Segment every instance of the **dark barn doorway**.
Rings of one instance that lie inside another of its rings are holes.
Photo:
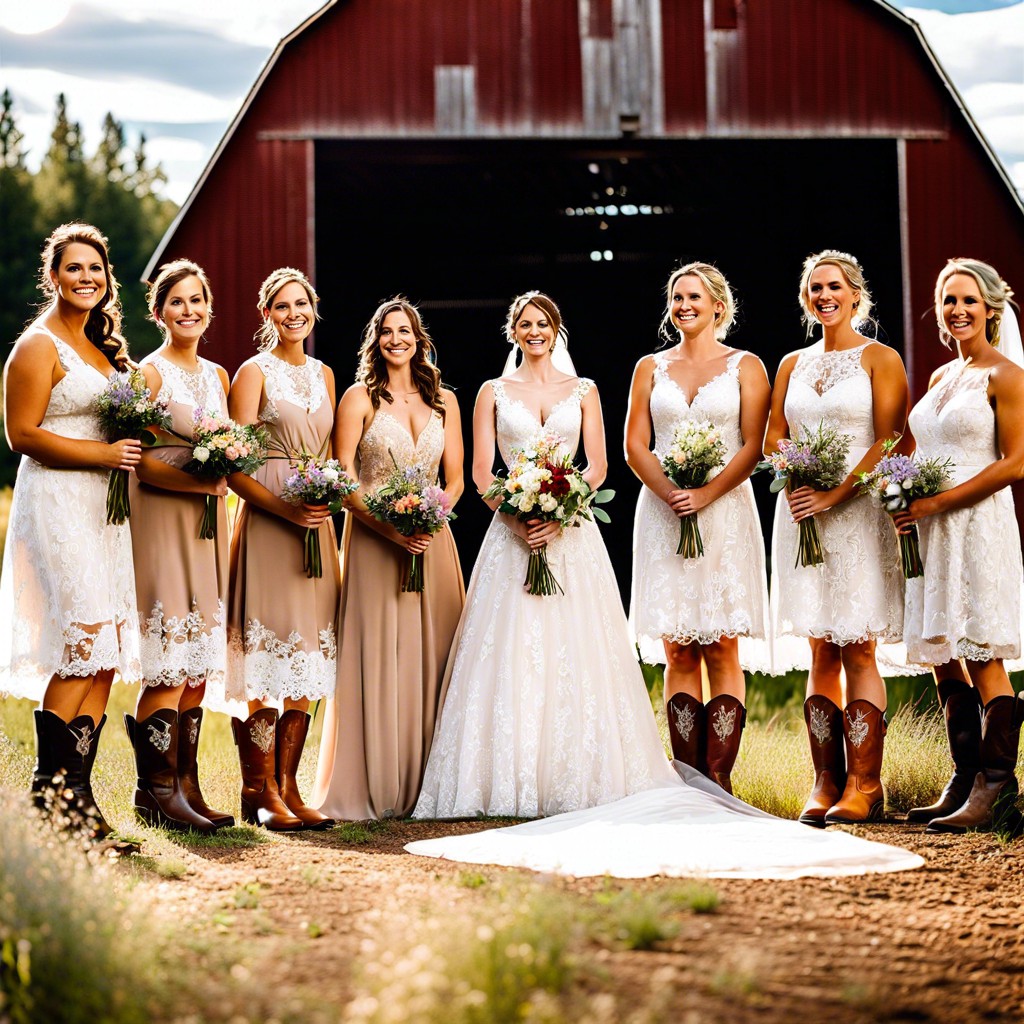
[[[467,580],[489,517],[470,480],[472,405],[481,382],[500,373],[509,349],[501,334],[505,312],[513,295],[533,287],[551,293],[563,312],[578,373],[595,379],[601,391],[609,454],[609,484],[619,492],[604,532],[624,598],[628,601],[633,511],[639,485],[623,461],[621,439],[632,368],[639,357],[657,347],[666,278],[673,267],[693,259],[712,260],[727,274],[740,299],[739,321],[729,342],[759,354],[772,377],[782,355],[804,343],[796,296],[800,263],[809,252],[830,246],[852,252],[860,259],[873,290],[883,339],[903,349],[897,149],[893,140],[628,140],[624,141],[434,140],[318,141],[316,151],[316,267],[324,320],[316,332],[317,353],[336,370],[339,392],[353,380],[360,332],[379,300],[401,291],[419,305],[437,344],[443,377],[459,394],[466,437],[466,495],[460,505],[456,534]],[[773,504],[765,481],[754,480],[767,538]]]

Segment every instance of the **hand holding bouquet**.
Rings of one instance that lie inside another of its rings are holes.
[[[614,497],[614,490],[593,491],[573,464],[564,440],[556,434],[543,434],[530,444],[513,450],[512,462],[507,477],[495,479],[483,496],[485,500],[500,499],[498,510],[525,522],[536,520],[559,523],[563,527],[577,525],[579,520],[596,518],[606,522],[610,521],[606,512],[595,507],[595,503],[605,503]],[[530,551],[527,575],[524,584],[531,595],[548,596],[564,591],[551,572],[544,547]]]
[[[456,518],[449,495],[438,484],[428,482],[424,471],[416,464],[401,468],[395,462],[395,470],[383,485],[375,491],[364,496],[365,505],[372,516],[379,521],[393,526],[400,535],[407,537],[420,533],[433,534],[441,530],[445,524]],[[423,592],[424,586],[422,555],[410,553],[410,560],[401,588],[402,592]]]
[[[703,486],[709,479],[711,472],[724,464],[725,444],[718,429],[709,421],[683,422],[676,427],[670,448],[660,461],[667,477],[679,488],[685,489]],[[680,538],[676,553],[686,558],[703,557],[704,550],[696,513],[690,513],[680,518]]]
[[[105,434],[110,442],[133,438],[141,440],[146,430],[153,427],[168,428],[171,421],[166,401],[153,398],[142,371],[137,369],[111,374],[107,385],[96,399],[97,412]],[[128,489],[129,470],[115,469],[110,471],[107,496],[107,523],[122,524],[131,516]]]
[[[935,458],[919,460],[894,452],[898,440],[888,440],[883,445],[881,459],[871,471],[859,474],[859,483],[875,497],[890,515],[906,509],[915,500],[937,494],[948,485],[953,467],[952,460]],[[906,580],[924,575],[919,543],[919,535],[916,524],[911,524],[907,533],[898,533],[903,573]]]
[[[219,479],[235,473],[251,474],[267,461],[267,429],[261,425],[240,425],[218,413],[195,409],[193,434],[190,440],[191,456],[183,468],[186,473],[205,479]],[[217,525],[217,497],[206,494],[204,511],[199,530],[199,539],[215,539]]]
[[[804,486],[821,491],[837,487],[847,476],[846,466],[852,437],[820,422],[816,432],[803,432],[795,439],[783,439],[778,442],[779,451],[757,465],[756,470],[771,470],[775,474],[770,489],[774,494],[786,487],[790,490]],[[799,545],[795,567],[819,565],[824,561],[816,524],[812,516],[799,521]]]
[[[294,471],[285,481],[281,497],[288,503],[298,505],[327,506],[332,513],[340,511],[343,499],[358,489],[359,484],[341,466],[337,460],[319,458],[304,452],[290,462]],[[304,543],[304,568],[308,578],[322,578],[322,556],[318,528],[308,527],[305,532]]]

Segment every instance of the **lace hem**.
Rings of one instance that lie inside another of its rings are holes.
[[[724,638],[730,639],[747,638],[759,640],[765,640],[764,636],[751,632],[750,625],[741,628],[706,631],[679,631],[655,636],[645,633],[639,634],[640,639],[650,641],[665,641],[684,645],[694,643],[705,645],[717,642]]]
[[[87,626],[74,623],[63,630],[64,649],[63,660],[54,673],[60,678],[89,677],[104,671],[114,670],[123,673],[138,666],[133,661],[125,665],[118,636],[127,624],[127,620],[122,620],[117,623],[105,623]]]
[[[191,610],[187,616],[164,618],[162,602],[157,601],[143,626],[140,644],[140,658],[143,668],[143,686],[178,686],[186,683],[193,688],[207,682],[220,683],[226,672],[227,648],[224,603],[218,601],[213,627],[208,627],[194,596]]]
[[[803,633],[785,632],[780,635],[808,639],[823,639],[841,647],[856,643],[872,640],[882,643],[899,643],[902,639],[901,633],[889,631],[870,631],[856,636],[839,634],[832,630],[810,630]]]
[[[282,698],[315,700],[335,695],[337,648],[334,626],[319,630],[319,650],[302,650],[303,637],[294,631],[284,640],[254,618],[246,624],[244,643],[238,635],[231,636],[229,653],[235,678],[240,681],[245,699],[277,700]],[[241,694],[228,694],[233,698]]]

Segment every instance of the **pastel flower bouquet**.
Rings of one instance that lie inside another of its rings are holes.
[[[392,455],[395,469],[382,486],[364,496],[364,502],[371,515],[379,521],[393,526],[400,535],[408,537],[418,533],[435,534],[457,517],[453,510],[451,499],[442,487],[428,480],[425,471],[415,463],[400,468]],[[424,587],[423,555],[411,554],[401,588],[402,592],[421,593]]]
[[[707,483],[711,473],[724,464],[725,444],[720,431],[709,421],[683,422],[675,428],[671,445],[660,461],[667,477],[679,488],[687,489],[700,487]],[[696,512],[680,517],[680,538],[676,553],[685,558],[696,558],[705,555]]]
[[[954,465],[949,458],[941,459],[936,457],[920,460],[894,452],[898,441],[890,439],[883,444],[882,457],[871,471],[859,474],[859,484],[875,497],[890,515],[905,509],[915,500],[937,494],[948,486]],[[917,524],[912,524],[908,533],[898,533],[903,574],[906,580],[923,576],[923,563],[920,552]]]
[[[483,496],[487,500],[500,499],[498,510],[525,522],[536,520],[556,522],[565,527],[578,525],[579,521],[597,519],[610,523],[607,512],[594,506],[610,501],[614,496],[614,489],[593,491],[573,463],[564,439],[554,433],[544,433],[526,446],[513,449],[507,477],[497,476]],[[549,596],[565,592],[550,570],[545,547],[530,551],[525,586],[532,596]]]
[[[281,496],[285,501],[295,505],[327,506],[332,513],[341,511],[343,499],[357,490],[359,486],[358,482],[342,468],[338,460],[321,458],[304,452],[291,461],[292,473],[285,480]],[[304,539],[304,568],[308,578],[322,578],[322,554],[318,528],[306,528]]]
[[[846,467],[852,440],[851,436],[821,422],[815,432],[802,432],[794,439],[783,439],[778,442],[779,450],[757,465],[757,470],[770,470],[775,476],[769,488],[773,494],[785,488],[792,490],[806,485],[815,490],[829,490],[839,485],[848,476]],[[824,560],[816,523],[812,516],[799,520],[799,543],[795,566],[805,567],[823,564]]]
[[[168,429],[171,422],[167,401],[153,398],[142,371],[133,369],[128,371],[112,373],[105,388],[96,398],[96,409],[104,432],[110,443],[130,438],[143,439],[148,429],[155,428]],[[128,488],[129,470],[113,469],[109,475],[106,508],[108,524],[122,525],[130,516],[130,504]]]

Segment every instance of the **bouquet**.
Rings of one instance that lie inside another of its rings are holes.
[[[507,478],[496,477],[483,496],[485,500],[500,499],[498,510],[525,522],[535,519],[558,522],[564,527],[577,525],[581,519],[611,521],[604,510],[593,507],[598,503],[605,503],[614,497],[614,490],[593,491],[573,464],[564,439],[548,432],[522,448],[514,448]],[[564,591],[549,569],[545,547],[530,551],[527,574],[524,584],[531,595],[548,596]]]
[[[322,459],[304,452],[290,463],[294,471],[285,481],[281,497],[290,504],[326,505],[332,513],[340,511],[343,499],[357,490],[359,485],[341,466],[336,459]],[[306,529],[304,541],[304,568],[308,578],[322,578],[322,563],[319,530],[311,527]]]
[[[382,522],[390,524],[404,537],[419,533],[433,534],[441,530],[445,524],[457,518],[452,508],[451,500],[442,487],[428,481],[425,471],[415,463],[401,469],[391,455],[395,470],[381,487],[364,497],[365,505],[372,516]],[[422,592],[424,588],[422,556],[412,553],[401,588],[402,592]]]
[[[709,479],[711,472],[724,464],[725,445],[720,432],[710,421],[680,423],[676,428],[670,448],[660,462],[666,475],[678,488],[693,488],[703,486]],[[696,513],[691,513],[680,518],[680,538],[676,553],[686,558],[703,557],[704,550]]]
[[[266,462],[268,438],[266,428],[261,425],[240,425],[218,413],[195,409],[193,434],[190,440],[191,456],[183,468],[185,472],[206,479],[221,478],[238,472],[250,474]],[[217,497],[206,494],[199,534],[200,539],[215,539],[217,526]]]
[[[97,413],[104,432],[110,442],[131,438],[142,438],[149,427],[168,428],[171,421],[166,400],[153,399],[143,373],[136,368],[128,371],[111,373],[107,386],[96,398]],[[129,471],[121,469],[110,470],[106,505],[107,523],[122,524],[130,517],[130,504],[128,490]]]
[[[907,508],[912,501],[938,493],[946,487],[950,479],[953,463],[949,458],[935,458],[919,460],[894,452],[897,440],[890,439],[883,444],[881,459],[870,472],[859,474],[859,484],[876,497],[889,515]],[[908,533],[898,533],[903,574],[906,579],[923,576],[923,563],[921,558],[917,525],[912,524]]]
[[[786,487],[790,489],[806,486],[816,490],[827,490],[838,486],[847,476],[846,464],[851,444],[852,437],[820,422],[816,432],[803,432],[796,439],[783,439],[778,442],[779,450],[755,468],[773,471],[774,476],[770,489],[773,494]],[[812,516],[799,521],[799,547],[794,567],[820,565],[824,560],[816,524]]]

